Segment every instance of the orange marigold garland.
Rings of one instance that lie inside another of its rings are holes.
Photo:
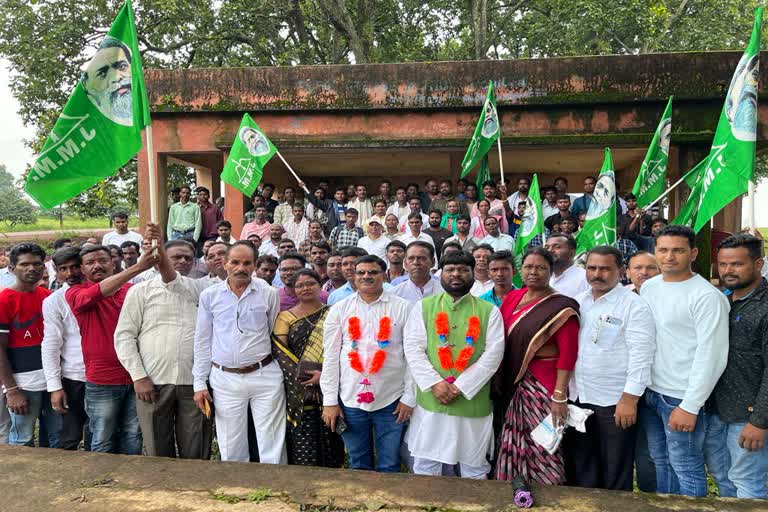
[[[383,366],[386,360],[387,354],[384,349],[390,344],[391,328],[391,319],[387,316],[383,316],[379,321],[379,328],[376,336],[376,340],[379,348],[375,352],[371,360],[368,370],[366,371],[358,351],[358,343],[362,336],[361,321],[357,316],[351,316],[348,321],[348,330],[351,341],[351,349],[348,355],[351,368],[357,372],[363,374],[363,378],[360,382],[364,389],[358,395],[358,403],[372,403],[375,398],[373,392],[369,390],[371,384],[369,378],[369,376],[379,372]]]
[[[446,312],[442,311],[437,313],[435,320],[435,325],[436,333],[440,340],[440,346],[437,351],[438,359],[443,370],[452,370],[454,369],[460,373],[466,369],[474,353],[474,344],[480,333],[480,318],[474,315],[468,319],[468,323],[467,330],[465,335],[466,345],[460,352],[458,357],[454,362],[451,348],[448,343],[447,337],[449,332],[449,320]],[[455,376],[449,376],[445,380],[450,383],[456,382]]]

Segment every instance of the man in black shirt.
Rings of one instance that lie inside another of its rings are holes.
[[[553,230],[555,225],[559,225],[564,218],[574,218],[570,211],[571,202],[570,197],[566,194],[562,194],[557,197],[557,203],[558,213],[550,216],[544,221],[545,226],[549,231]]]
[[[768,426],[768,283],[761,275],[763,263],[761,252],[763,242],[756,237],[743,233],[727,237],[719,246],[718,267],[721,281],[729,292],[730,311],[729,316],[729,349],[727,365],[714,390],[708,405],[713,414],[707,414],[708,423],[706,444],[709,469],[719,486],[721,497],[768,498],[767,476],[768,466],[768,449],[766,445]]]

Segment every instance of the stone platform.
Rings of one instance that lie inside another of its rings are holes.
[[[512,503],[512,489],[509,484],[495,481],[480,482],[451,478],[422,477],[404,474],[386,475],[358,471],[206,461],[187,461],[147,457],[135,457],[41,449],[0,447],[0,511],[18,511],[31,512],[56,510],[67,511],[145,512],[202,511],[369,511],[390,510],[440,512],[517,510]],[[766,511],[766,503],[748,500],[700,499],[558,487],[534,488],[538,511],[606,511],[637,512],[654,511]]]

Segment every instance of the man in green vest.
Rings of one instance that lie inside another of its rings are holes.
[[[406,440],[414,460],[413,470],[417,474],[439,476],[443,465],[458,465],[462,478],[485,479],[491,467],[486,457],[492,453],[494,443],[492,404],[490,397],[490,380],[500,365],[504,352],[504,329],[501,314],[495,306],[470,294],[474,281],[475,259],[461,250],[445,254],[442,264],[441,284],[445,292],[422,299],[415,305],[410,314],[404,330],[404,351],[411,373],[417,385],[417,404],[413,412]]]

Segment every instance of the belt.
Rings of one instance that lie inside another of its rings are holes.
[[[219,365],[218,363],[212,362],[213,366],[225,372],[239,374],[246,374],[260,369],[269,364],[273,361],[273,357],[269,355],[265,357],[265,358],[258,362],[244,367],[236,368],[230,368]]]

